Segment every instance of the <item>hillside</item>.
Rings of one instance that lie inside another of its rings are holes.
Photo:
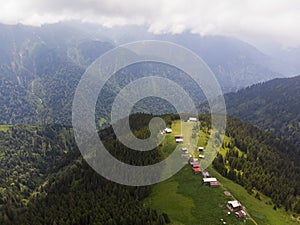
[[[213,163],[214,167],[224,176],[240,184],[251,194],[256,194],[257,191],[271,198],[276,207],[284,206],[286,211],[293,210],[299,212],[300,203],[298,198],[300,185],[300,176],[299,172],[300,166],[300,158],[299,153],[295,151],[295,146],[291,144],[283,138],[279,138],[254,126],[247,124],[238,119],[230,118],[227,126],[226,135],[220,153]],[[259,198],[259,194],[255,197]]]
[[[41,127],[27,126],[7,126],[1,126],[1,133],[3,142],[1,152],[2,174],[6,179],[1,180],[1,188],[0,217],[4,224],[56,224],[60,225],[65,224],[165,224],[171,220],[172,224],[183,219],[188,222],[182,224],[193,224],[200,219],[208,222],[202,224],[215,224],[225,215],[223,211],[228,198],[224,197],[222,189],[215,189],[211,192],[209,187],[201,185],[201,175],[195,176],[190,169],[186,167],[169,180],[153,186],[141,187],[130,187],[117,184],[106,180],[92,170],[81,157],[75,145],[71,129],[58,126]],[[244,187],[234,188],[231,192],[238,196],[254,219],[261,224],[268,224],[276,219],[282,224],[294,224],[288,219],[290,212],[299,213],[299,176],[300,160],[294,155],[293,146],[284,140],[276,138],[270,134],[260,130],[239,120],[228,118],[228,128],[220,156],[214,161],[214,168],[209,169],[212,174],[216,170],[224,176],[240,184]],[[100,131],[100,135],[106,146],[114,156],[127,163],[138,165],[152,164],[167,156],[175,144],[174,138],[166,138],[164,143],[154,150],[145,153],[133,152],[121,144],[116,139],[111,128]],[[144,138],[150,134],[147,125],[152,116],[144,114],[135,114],[130,119],[132,128],[137,137]],[[205,145],[210,129],[209,116],[200,116],[201,128],[199,144]],[[177,131],[178,124],[176,115],[165,115],[163,119]],[[242,224],[233,216],[226,219],[234,224]],[[232,188],[235,184],[231,181],[224,188]],[[149,206],[148,197],[155,198]],[[166,193],[164,198],[154,196]],[[219,175],[219,180],[226,179]],[[165,197],[169,201],[162,202]],[[259,208],[266,208],[263,212]],[[197,213],[200,209],[205,211]]]
[[[82,158],[75,144],[72,129],[55,125],[46,127],[26,126],[13,126],[3,125],[0,132],[2,140],[0,152],[1,165],[0,198],[0,224],[31,224],[29,225],[42,224],[77,225],[82,224],[165,224],[169,220],[166,214],[157,214],[155,210],[143,206],[141,200],[148,196],[150,192],[150,187],[131,187],[117,184],[105,179],[92,170]],[[108,128],[99,134],[104,141],[107,148],[121,160],[125,162],[144,165],[153,163],[159,160],[160,156],[156,150],[151,151],[144,154],[128,154],[129,150],[117,141],[113,136],[112,129]],[[153,116],[147,115],[136,115],[131,118],[133,130],[138,137],[147,137],[149,130],[143,128]],[[166,117],[167,121],[171,119]]]
[[[12,221],[12,224],[28,224],[32,225],[39,224],[77,225],[82,224],[109,224],[113,225],[118,224],[133,224],[137,225],[144,224],[154,224],[161,225],[165,224],[168,219],[167,214],[160,215],[154,210],[144,207],[141,200],[148,196],[150,189],[147,187],[130,187],[117,184],[106,180],[93,171],[82,159],[78,159],[49,178],[48,182],[41,187],[39,195],[33,198],[27,208],[21,213],[17,214],[7,215]]]
[[[0,132],[1,137],[0,144],[0,163],[1,167],[0,172],[1,179],[0,186],[0,196],[1,206],[8,204],[12,204],[18,207],[22,207],[27,204],[36,187],[40,185],[50,173],[55,172],[63,164],[67,163],[73,159],[73,155],[77,152],[75,146],[73,135],[70,129],[71,128],[56,126],[55,125],[42,127],[38,126],[20,125],[0,125]]]
[[[270,134],[243,122],[229,117],[228,120],[228,127],[220,153],[208,171],[222,183],[221,187],[216,189],[202,184],[202,175],[194,175],[189,165],[185,167],[178,173],[168,180],[154,186],[149,198],[145,199],[147,204],[160,212],[166,212],[169,216],[173,224],[219,224],[221,219],[225,221],[229,224],[253,224],[249,217],[246,221],[236,219],[235,217],[228,217],[224,212],[226,209],[226,202],[232,199],[232,197],[225,197],[223,191],[228,190],[246,207],[247,211],[252,217],[257,224],[277,224],[275,225],[297,224],[296,219],[296,214],[291,217],[292,211],[299,214],[300,205],[299,198],[299,156],[293,155],[293,147],[283,140],[278,139]],[[207,116],[201,116],[200,119],[202,130],[199,134],[199,145],[204,147],[207,140],[210,124]],[[178,121],[174,121],[172,125],[174,132],[178,132],[180,125]],[[168,141],[165,146],[172,145]],[[195,155],[200,154],[195,151]]]
[[[114,46],[108,42],[96,41],[88,38],[87,33],[82,33],[80,29],[76,29],[62,24],[34,27],[19,25],[0,25],[0,75],[1,103],[3,112],[0,121],[1,124],[29,123],[34,124],[41,124],[58,123],[66,125],[70,125],[72,99],[77,85],[87,66],[102,54]]]
[[[266,130],[273,132],[277,135],[283,136],[296,146],[298,152],[300,148],[300,100],[300,75],[292,78],[285,78],[272,80],[264,83],[254,85],[245,89],[243,89],[235,93],[226,94],[225,97],[228,114],[242,119],[247,122],[258,126]]]

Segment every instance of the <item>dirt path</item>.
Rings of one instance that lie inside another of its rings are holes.
[[[258,224],[248,212],[244,207],[243,209],[246,213],[250,220],[256,225],[258,225]]]
[[[258,224],[249,213],[245,208],[243,205],[243,209],[246,213],[249,219],[256,225],[258,225]],[[238,200],[235,196],[232,195],[232,192],[231,195],[233,199]]]

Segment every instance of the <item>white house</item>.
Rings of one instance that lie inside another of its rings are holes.
[[[193,117],[189,117],[189,122],[197,122],[199,120],[197,118]]]
[[[203,178],[203,181],[204,183],[217,182],[217,179],[212,177],[213,178]]]
[[[206,156],[201,154],[200,153],[199,158],[204,159],[205,157]]]
[[[178,138],[177,140],[176,138],[176,143],[183,143],[183,139],[182,138]]]
[[[198,147],[198,151],[204,151],[204,147]]]
[[[231,211],[235,211],[240,210],[242,209],[242,205],[236,200],[231,200],[233,201],[228,201],[227,206]]]
[[[164,131],[166,133],[172,133],[172,129],[170,128],[165,128]]]

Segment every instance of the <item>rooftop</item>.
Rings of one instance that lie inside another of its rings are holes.
[[[238,218],[244,218],[246,216],[246,212],[243,210],[241,210],[235,213]]]
[[[211,177],[213,178],[203,178],[203,182],[205,183],[216,182],[217,180],[218,179]]]
[[[228,204],[232,206],[234,208],[241,206],[241,204],[236,200],[232,200],[234,201],[228,201]]]

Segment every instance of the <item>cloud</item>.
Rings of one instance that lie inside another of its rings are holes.
[[[297,0],[276,0],[272,1],[266,0],[209,0],[191,0],[187,1],[181,0],[154,0],[150,1],[132,0],[43,0],[23,0],[25,1],[14,0],[6,1],[0,0],[1,7],[0,12],[0,22],[13,24],[16,23],[22,23],[32,25],[40,25],[44,23],[50,23],[67,20],[80,20],[86,22],[95,22],[109,27],[117,25],[134,24],[144,24],[149,26],[149,31],[156,33],[179,33],[187,30],[204,35],[208,34],[215,35],[215,34],[233,36],[244,39],[271,39],[282,43],[286,45],[300,45],[300,2]]]

